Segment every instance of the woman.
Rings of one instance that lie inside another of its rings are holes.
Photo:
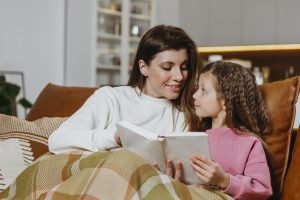
[[[193,186],[187,186],[156,170],[143,159],[137,155],[123,150],[114,152],[110,151],[100,151],[120,147],[119,135],[116,131],[116,123],[122,120],[126,120],[144,128],[159,132],[169,132],[189,129],[198,121],[192,111],[192,97],[197,69],[197,53],[195,44],[183,30],[176,27],[160,25],[149,30],[140,41],[131,75],[127,86],[115,87],[102,87],[96,91],[78,111],[65,122],[50,136],[49,143],[50,150],[58,155],[47,154],[41,157],[19,175],[12,185],[0,194],[0,199],[198,199],[232,199],[221,192]],[[78,151],[74,152],[69,151],[81,149],[94,152],[92,153]]]
[[[94,151],[108,150],[120,147],[121,144],[119,135],[116,130],[116,123],[125,120],[145,128],[158,132],[167,132],[180,131],[189,129],[188,124],[192,124],[197,118],[188,110],[192,110],[191,98],[197,73],[198,56],[196,46],[192,39],[180,28],[171,26],[159,25],[147,31],[140,41],[137,51],[131,75],[127,86],[113,87],[102,87],[95,92],[78,111],[74,114],[57,129],[49,138],[49,148],[51,152],[56,154],[81,149],[96,152]]]

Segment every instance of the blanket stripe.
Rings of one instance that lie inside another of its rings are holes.
[[[73,152],[69,154],[52,155],[49,153],[41,157],[37,160],[20,174],[10,187],[3,191],[0,195],[0,199],[69,199],[86,199],[90,200],[109,199],[113,200],[124,199],[143,199],[147,200],[156,199],[170,200],[177,199],[196,200],[206,199],[204,200],[233,199],[219,190],[212,190],[198,186],[189,186],[177,181],[153,168],[143,159],[136,154],[123,150],[113,152],[97,152],[93,153],[79,152]]]

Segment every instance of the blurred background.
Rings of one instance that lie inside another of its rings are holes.
[[[60,85],[77,86],[97,86],[109,84],[113,85],[126,84],[137,44],[140,38],[147,29],[158,24],[164,24],[180,26],[194,39],[205,62],[215,59],[234,59],[255,71],[261,83],[272,81],[281,80],[291,76],[300,75],[300,11],[300,0],[228,0],[224,1],[220,0],[25,0],[0,0],[0,73],[14,72],[23,74],[24,82],[20,82],[20,77],[10,77],[11,81],[21,85],[22,93],[30,102],[34,102],[37,96],[48,82]],[[296,122],[300,122],[299,113],[300,107],[298,102]]]

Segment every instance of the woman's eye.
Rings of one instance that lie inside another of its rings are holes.
[[[162,69],[166,71],[170,71],[172,67],[171,65],[165,64],[161,66]]]
[[[171,67],[162,67],[162,69],[166,71],[170,71],[171,69]]]
[[[181,70],[188,70],[188,66],[186,65],[182,65],[181,68]]]

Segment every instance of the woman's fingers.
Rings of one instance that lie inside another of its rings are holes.
[[[174,177],[174,169],[173,162],[171,160],[167,160],[167,165],[166,174],[169,176]]]
[[[157,163],[153,163],[150,165],[154,168],[158,170],[160,170],[160,169]]]
[[[115,142],[119,145],[122,146],[122,144],[119,133],[117,132],[115,132],[114,137]]]
[[[179,181],[183,181],[183,176],[184,178],[183,173],[183,166],[181,162],[177,162],[175,166],[175,178],[174,176],[175,180]]]

